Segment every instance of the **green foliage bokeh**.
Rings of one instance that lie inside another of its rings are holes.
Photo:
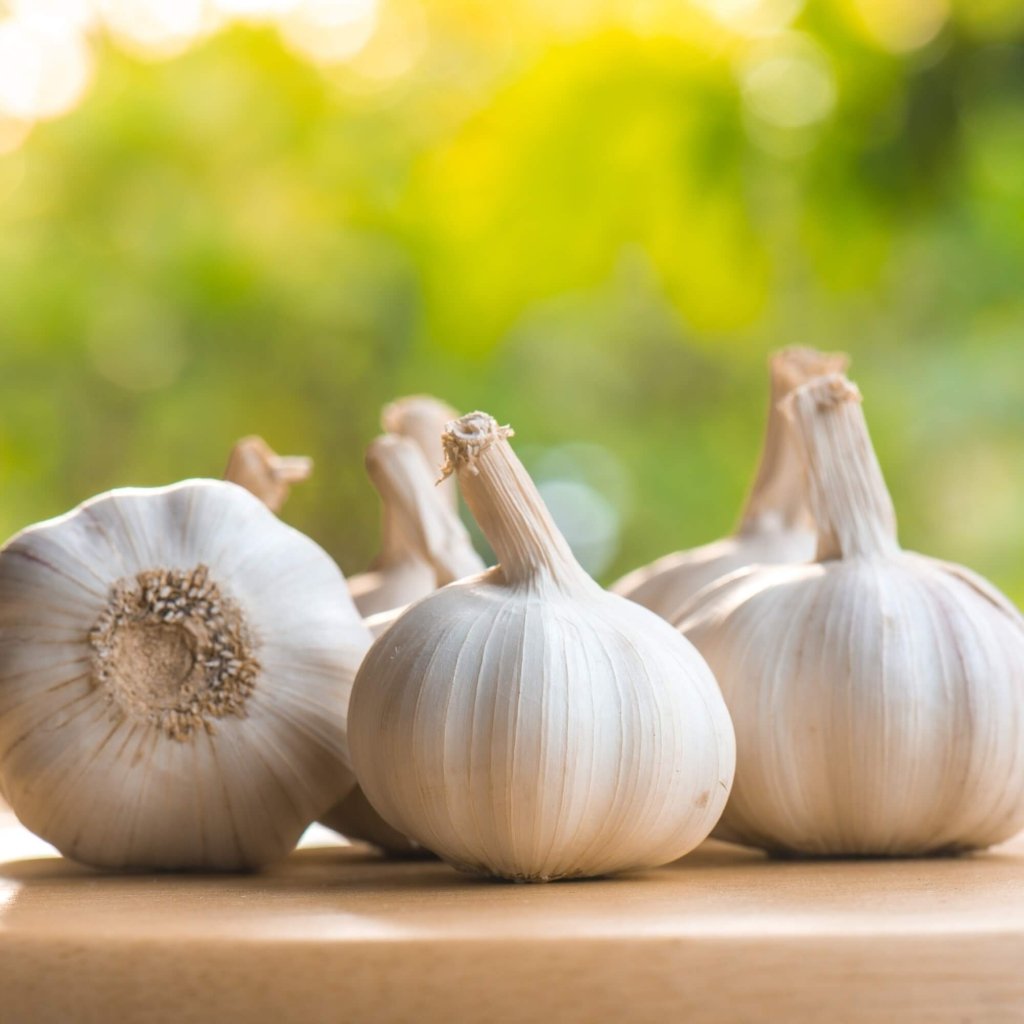
[[[607,20],[584,30],[554,32],[518,4],[493,8],[449,1],[428,6],[428,43],[408,73],[369,89],[350,69],[320,69],[287,52],[270,29],[233,28],[174,60],[147,63],[101,43],[96,83],[78,111],[36,128],[21,149],[0,157],[1,526],[6,534],[110,487],[219,474],[235,437],[258,431],[279,451],[312,454],[318,473],[294,495],[284,515],[323,543],[348,573],[364,569],[376,546],[378,509],[361,464],[382,403],[406,392],[434,392],[461,409],[482,408],[513,424],[527,452],[577,441],[601,445],[622,467],[621,537],[606,579],[671,550],[713,539],[731,528],[757,458],[767,397],[765,361],[771,349],[794,343],[848,350],[908,547],[972,565],[1020,602],[1024,595],[1024,26],[1012,17],[982,30],[958,9],[928,47],[899,56],[869,45],[840,2],[809,4],[794,26],[826,54],[836,83],[835,109],[813,126],[753,126],[735,73],[737,52],[696,20],[687,32]]]

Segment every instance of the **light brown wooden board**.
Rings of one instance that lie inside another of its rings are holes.
[[[610,1021],[702,1024],[706,1022],[1024,1022],[1024,841],[961,860],[781,862],[713,841],[673,866],[628,877],[536,886],[501,884],[466,877],[437,862],[387,862],[356,847],[302,849],[276,868],[254,876],[100,875],[52,855],[0,811],[0,1020],[5,1024],[64,1022],[320,1021],[519,1024]]]

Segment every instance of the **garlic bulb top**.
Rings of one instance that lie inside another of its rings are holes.
[[[450,424],[445,435],[448,472],[456,472],[466,501],[499,558],[499,565],[483,574],[454,582],[410,607],[371,647],[354,684],[349,716],[349,742],[360,785],[374,808],[393,828],[463,869],[531,881],[600,874],[667,863],[687,852],[706,836],[722,811],[735,764],[732,729],[715,681],[698,654],[661,619],[635,604],[602,590],[580,567],[506,439],[512,434],[484,413],[472,413]]]
[[[240,439],[232,449],[224,475],[225,480],[240,485],[254,494],[274,512],[278,512],[288,497],[291,486],[307,479],[312,474],[313,464],[310,458],[303,456],[280,456],[259,436],[253,435]]]
[[[805,561],[813,556],[815,548],[814,529],[805,498],[800,456],[783,415],[776,405],[793,388],[817,376],[846,368],[847,358],[844,354],[828,354],[794,346],[776,353],[770,361],[771,403],[759,468],[734,535],[688,551],[672,553],[634,571],[613,584],[612,590],[670,619],[699,589],[734,570],[756,563],[784,563]]]
[[[369,639],[335,564],[314,542],[277,519],[256,497],[232,483],[199,480],[156,489],[121,489],[92,499],[65,516],[26,529],[0,549],[0,774],[9,803],[24,824],[73,859],[98,866],[233,869],[261,865],[288,854],[309,822],[354,786],[344,739],[348,690]]]
[[[401,606],[418,599],[454,579],[480,571],[483,565],[458,515],[438,495],[433,474],[416,444],[410,440],[394,435],[384,435],[374,440],[367,449],[366,469],[381,497],[383,510],[382,549],[369,572],[352,577],[349,581],[350,591],[361,614],[369,616]]]
[[[707,658],[718,679],[736,727],[738,758],[736,783],[717,835],[752,845],[807,854],[910,855],[985,847],[1024,828],[1024,620],[1003,595],[965,570],[899,549],[892,504],[870,443],[857,389],[841,375],[829,375],[797,389],[786,406],[804,446],[812,510],[818,527],[817,561],[806,565],[751,567],[708,587],[680,616],[679,626]]]
[[[451,406],[430,395],[413,395],[397,399],[384,407],[381,416],[381,424],[384,432],[405,437],[414,442],[419,448],[435,476],[439,473],[444,460],[441,438],[447,423],[455,419],[458,414]],[[458,494],[455,478],[447,477],[438,484],[438,492],[453,512],[458,510]]]

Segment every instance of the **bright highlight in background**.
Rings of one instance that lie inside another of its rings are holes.
[[[73,109],[86,94],[93,76],[92,39],[105,32],[127,51],[148,59],[175,58],[222,27],[238,22],[276,25],[288,47],[313,63],[328,65],[353,62],[365,53],[365,68],[355,65],[356,74],[368,79],[389,79],[410,70],[423,43],[425,18],[394,17],[401,5],[387,4],[383,11],[380,0],[5,0],[0,1],[0,63],[0,154],[17,147],[34,121],[57,117]],[[836,83],[823,51],[807,36],[789,30],[807,0],[665,0],[666,10],[675,2],[703,10],[721,25],[750,41],[751,50],[741,57],[740,86],[751,118],[750,131],[757,141],[770,140],[768,131],[791,137],[829,116],[836,102]],[[876,46],[894,53],[912,52],[933,40],[950,17],[950,0],[845,0],[848,15]],[[581,6],[573,17],[581,23],[601,23],[601,4]],[[402,31],[388,30],[394,21]]]
[[[214,5],[218,11],[229,17],[254,18],[266,18],[286,13],[296,7],[301,0],[214,0]]]
[[[884,48],[895,53],[909,52],[923,47],[938,35],[949,15],[949,6],[947,0],[856,0],[855,7],[869,35]]]
[[[712,14],[718,21],[742,33],[753,35],[767,34],[780,31],[787,27],[801,11],[804,5],[804,0],[693,0],[697,5]]]
[[[14,15],[25,18],[51,19],[61,21],[65,26],[83,29],[94,23],[96,18],[96,0],[9,0],[8,7]]]
[[[745,59],[740,74],[743,96],[752,114],[772,126],[785,129],[803,128],[821,121],[831,113],[836,101],[836,88],[827,57],[818,45],[805,34],[791,32],[768,40]]]
[[[11,117],[27,121],[57,117],[75,107],[84,94],[91,79],[93,66],[90,50],[83,38],[72,25],[57,18],[46,18],[30,15],[12,17],[0,23],[0,111]]]
[[[233,20],[274,22],[291,48],[312,61],[326,65],[350,60],[364,49],[376,30],[378,19],[377,0],[10,0],[6,5],[0,0],[0,154],[11,151],[23,142],[33,122],[61,116],[80,104],[93,78],[92,36],[104,31],[125,49],[143,58],[165,59],[177,56]]]
[[[104,25],[124,47],[143,56],[170,57],[181,53],[196,41],[208,26],[210,13],[203,0],[99,0]]]
[[[377,16],[377,0],[303,0],[300,4],[283,19],[281,27],[284,39],[295,49],[316,62],[331,63],[343,61],[355,56],[368,42],[376,26]]]

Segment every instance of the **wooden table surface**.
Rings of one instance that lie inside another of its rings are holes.
[[[673,866],[616,879],[531,886],[492,883],[464,876],[435,861],[387,862],[360,848],[334,844],[322,833],[276,868],[250,876],[103,875],[64,861],[0,810],[0,1023],[32,1022],[246,1021],[560,1024],[564,1022],[907,1022],[1024,1022],[1024,841],[960,860],[783,862],[713,841]]]

